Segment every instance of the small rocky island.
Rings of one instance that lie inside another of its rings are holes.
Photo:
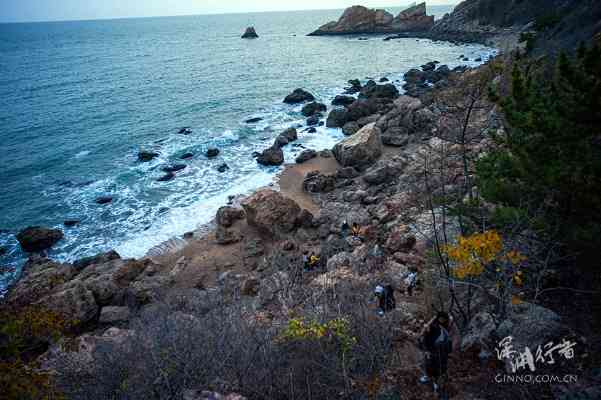
[[[315,31],[309,34],[309,36],[341,35],[348,34],[398,33],[409,32],[420,32],[430,30],[434,25],[434,16],[428,16],[426,10],[426,3],[422,3],[411,7],[401,12],[395,17],[390,13],[382,9],[370,9],[363,6],[353,6],[346,9],[338,21],[332,21],[322,26]]]
[[[259,37],[254,27],[248,27],[245,32],[241,37],[241,38],[246,39],[252,39],[259,38]]]

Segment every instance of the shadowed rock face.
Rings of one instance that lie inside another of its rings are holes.
[[[330,22],[322,26],[310,35],[316,36],[321,35],[353,34],[364,33],[395,33],[419,31],[428,31],[434,24],[434,17],[427,15],[425,2],[403,11],[396,17],[384,10],[380,9],[369,9],[363,6],[354,6],[346,9],[339,20]]]

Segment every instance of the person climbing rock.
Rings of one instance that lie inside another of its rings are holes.
[[[404,278],[405,290],[406,295],[411,296],[413,295],[413,291],[415,288],[417,284],[418,275],[418,271],[416,267],[412,266],[407,273]]]
[[[381,317],[387,312],[394,310],[396,307],[396,301],[394,295],[394,290],[391,285],[383,286],[379,285],[375,287],[374,293],[379,302],[378,313]]]
[[[361,238],[361,236],[362,232],[360,227],[355,221],[352,225],[351,232],[353,236],[357,238]]]
[[[309,271],[313,271],[318,265],[320,261],[320,257],[318,256],[313,252],[312,252],[308,260],[308,265],[307,263],[306,270]]]
[[[453,347],[452,343],[454,331],[454,324],[448,313],[442,311],[437,313],[436,317],[426,324],[420,336],[420,341],[419,346],[424,353],[424,374],[420,379],[420,383],[426,384],[432,381],[433,387],[435,392],[439,393],[441,398],[445,398],[446,394],[445,383],[447,376],[448,359]]]
[[[348,237],[350,231],[350,227],[347,220],[344,220],[343,224],[341,226],[341,231],[340,229],[341,235],[341,236],[344,240],[347,236]]]

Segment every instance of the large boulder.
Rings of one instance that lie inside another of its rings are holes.
[[[257,158],[257,162],[262,165],[269,166],[274,166],[283,164],[284,160],[284,155],[281,147],[275,145],[263,151]]]
[[[290,94],[284,99],[284,103],[289,104],[294,104],[301,103],[307,101],[311,101],[315,100],[315,98],[312,94],[305,90],[300,88],[297,88]]]
[[[379,158],[382,153],[382,144],[380,136],[380,129],[376,127],[375,122],[364,127],[356,133],[335,145],[333,149],[334,156],[341,165],[345,167],[351,166],[361,168],[365,167],[373,163]]]
[[[281,193],[268,189],[264,189],[256,192],[250,197],[244,201],[242,205],[245,211],[248,224],[258,229],[262,232],[274,236],[289,233],[295,228],[295,221],[301,210],[299,206],[295,201],[283,196]]]
[[[18,233],[16,237],[20,244],[23,251],[31,253],[34,252],[40,252],[50,248],[64,237],[63,232],[58,229],[50,229],[42,227],[34,226],[25,229]]]
[[[248,27],[245,31],[241,38],[246,39],[254,39],[259,37],[254,27]]]

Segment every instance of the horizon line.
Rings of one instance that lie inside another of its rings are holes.
[[[346,8],[326,8],[322,9],[308,9],[286,10],[269,10],[257,11],[235,12],[196,13],[188,14],[161,15],[139,16],[106,17],[92,18],[59,19],[39,20],[26,20],[0,21],[0,25],[17,24],[53,23],[72,22],[84,22],[107,21],[113,21],[133,19],[171,18],[176,17],[189,17],[202,16],[225,15],[256,14],[272,13],[291,12],[314,11],[327,11],[342,10]],[[454,7],[461,1],[459,0],[456,3],[443,5],[433,5],[427,7]],[[385,7],[380,7],[381,9],[390,8],[397,8],[410,7],[412,3],[405,5]]]

